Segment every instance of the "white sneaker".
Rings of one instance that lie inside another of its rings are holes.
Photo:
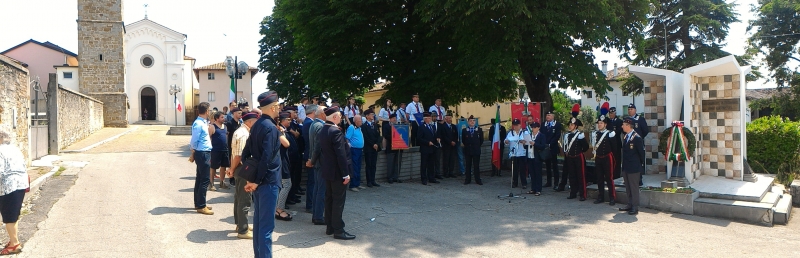
[[[350,190],[354,192],[359,192],[359,189],[356,187],[350,188]]]
[[[360,189],[365,189],[368,187],[362,186],[357,187]]]

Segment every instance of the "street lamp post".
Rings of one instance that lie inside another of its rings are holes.
[[[181,92],[181,88],[180,88],[175,84],[171,84],[170,87],[169,93],[174,96],[175,111],[175,120],[176,126],[178,126],[177,113],[177,104],[178,106],[177,97],[178,93]]]
[[[229,77],[231,78],[233,86],[233,101],[238,101],[238,79],[241,79],[243,75],[249,71],[249,66],[243,61],[238,61],[238,56],[230,57],[232,56],[227,56],[225,61],[226,71]]]

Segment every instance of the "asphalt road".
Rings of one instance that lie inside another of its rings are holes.
[[[455,179],[443,180],[442,185],[424,186],[418,183],[388,184],[356,193],[348,192],[344,216],[347,231],[358,236],[354,241],[340,241],[324,234],[325,226],[312,226],[310,215],[302,211],[305,204],[296,205],[296,218],[292,222],[277,221],[274,248],[274,257],[554,257],[558,256],[613,257],[671,256],[676,257],[765,257],[770,256],[799,257],[800,222],[792,220],[788,226],[763,227],[717,219],[667,213],[643,209],[637,217],[621,213],[609,205],[566,200],[567,194],[545,190],[542,196],[510,201],[500,200],[496,196],[509,193],[508,177],[501,178],[485,177],[483,186],[461,184]],[[160,135],[147,135],[147,151],[69,154],[62,159],[91,162],[79,173],[76,182],[52,208],[47,219],[38,225],[39,229],[25,245],[23,257],[252,257],[252,241],[235,238],[232,212],[232,191],[209,192],[208,199],[216,214],[212,216],[201,215],[192,210],[192,192],[195,166],[186,161],[188,152],[175,148],[177,139],[166,140]],[[110,149],[116,143],[112,142],[102,146]]]

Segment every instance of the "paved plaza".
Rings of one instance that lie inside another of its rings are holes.
[[[555,193],[548,189],[540,196],[525,195],[527,199],[507,201],[497,199],[498,194],[508,194],[510,176],[499,178],[485,177],[483,186],[463,185],[456,179],[443,180],[442,184],[427,186],[416,183],[388,184],[354,193],[348,191],[344,217],[347,231],[358,236],[354,241],[340,241],[324,234],[325,226],[314,226],[308,213],[303,212],[305,203],[292,206],[295,217],[292,222],[277,221],[274,248],[274,257],[565,257],[631,257],[660,256],[695,257],[735,257],[800,256],[794,247],[800,245],[800,223],[791,223],[787,226],[764,227],[711,218],[674,214],[642,209],[637,217],[616,211],[620,207],[566,199],[567,193]],[[103,153],[88,152],[62,155],[65,161],[89,161],[88,165],[79,172],[76,182],[54,206],[25,247],[23,257],[252,257],[252,241],[235,238],[232,212],[233,190],[208,193],[208,201],[216,214],[212,216],[199,215],[192,208],[192,192],[195,165],[187,161],[189,151],[177,143],[188,142],[188,136],[167,136],[157,132],[159,127],[143,127],[97,148],[126,150]],[[131,149],[127,144],[142,146],[141,150]]]

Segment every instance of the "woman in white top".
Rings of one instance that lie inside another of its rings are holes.
[[[360,115],[360,111],[357,105],[356,106],[355,98],[351,96],[351,97],[348,98],[348,106],[345,107],[344,112],[351,124],[353,123],[353,117],[357,115]]]
[[[510,150],[509,154],[512,159],[512,188],[516,188],[518,185],[518,180],[522,185],[522,189],[526,189],[527,187],[526,173],[527,163],[525,144],[527,143],[525,139],[530,139],[530,135],[527,131],[522,131],[519,119],[514,119],[512,123],[513,129],[507,135],[504,141]]]
[[[385,103],[379,112],[378,116],[378,120],[380,121],[387,122],[389,121],[389,117],[394,111],[392,108],[392,100],[387,98]]]
[[[17,224],[26,190],[29,186],[29,179],[25,165],[25,159],[22,153],[17,147],[10,144],[11,139],[9,135],[4,132],[0,131],[0,214],[4,223],[10,240],[0,252],[0,255],[16,254],[22,251],[17,232],[18,230]]]

